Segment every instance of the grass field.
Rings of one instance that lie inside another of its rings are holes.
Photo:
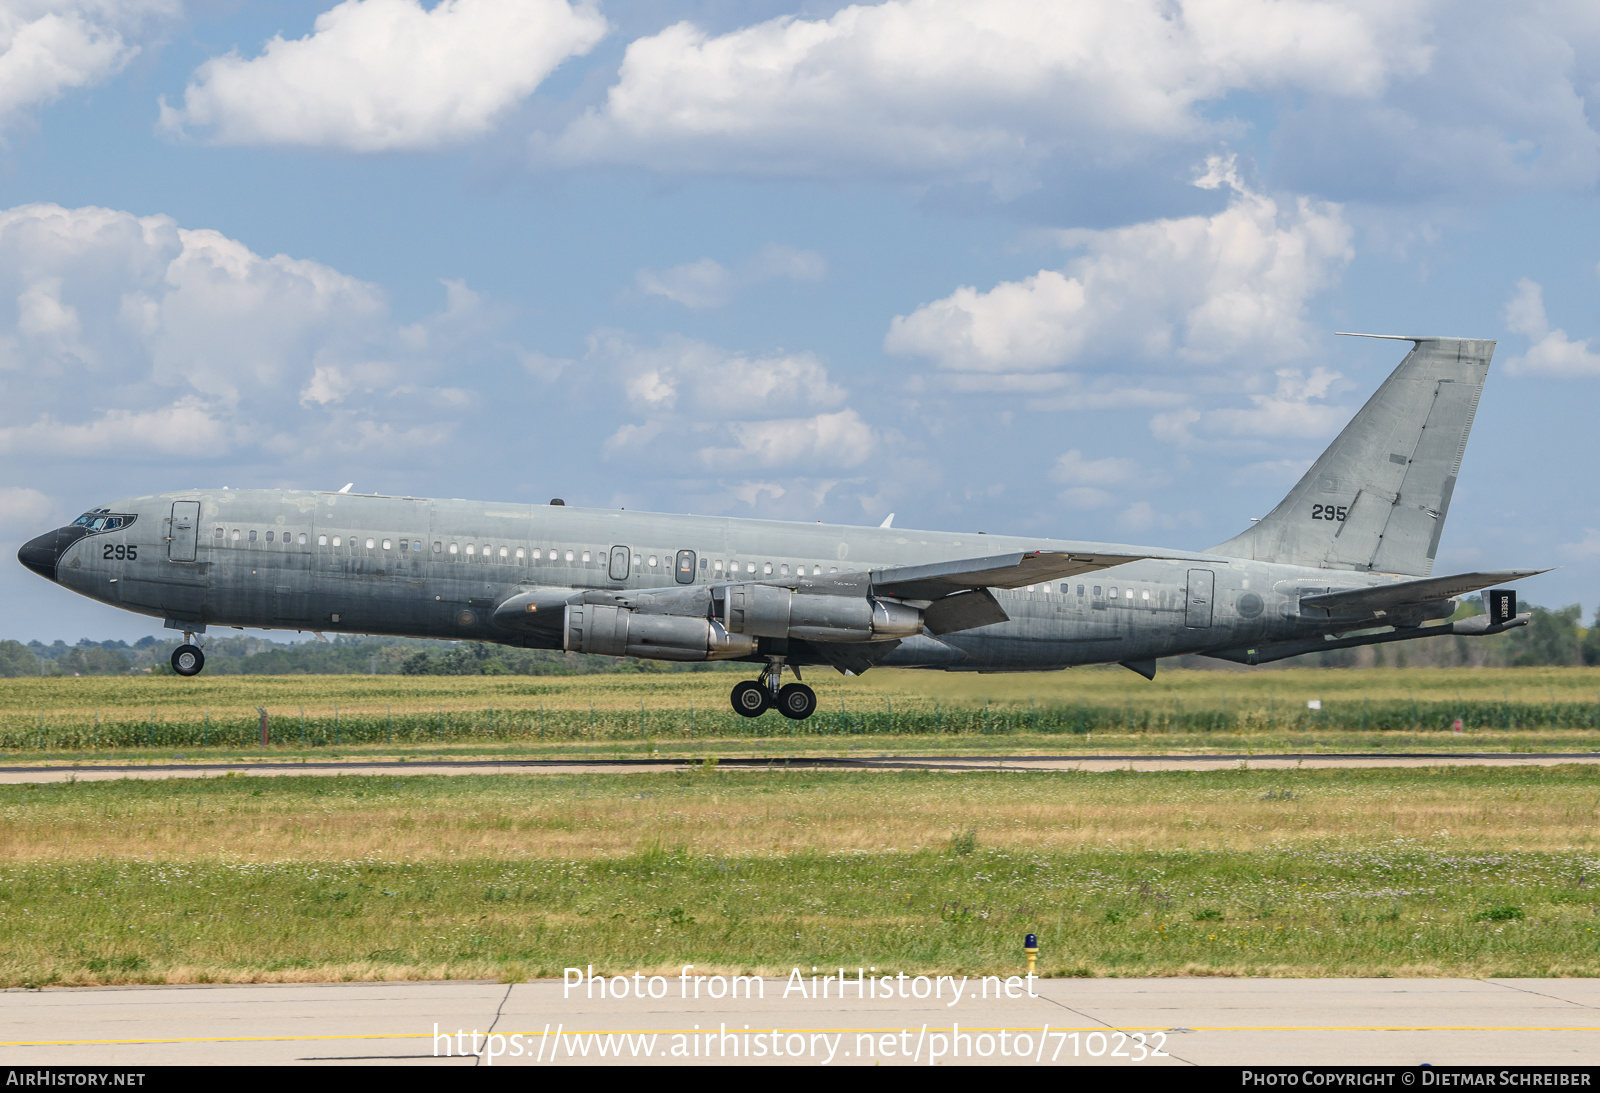
[[[0,680],[0,748],[15,755],[168,754],[174,749],[259,750],[259,707],[269,712],[273,748],[287,754],[334,748],[425,750],[502,748],[559,754],[600,747],[618,752],[837,752],[860,747],[900,750],[1272,750],[1452,749],[1589,750],[1600,737],[1600,669],[1177,671],[1147,682],[1122,668],[982,676],[880,670],[852,680],[830,673],[812,675],[822,700],[818,715],[800,724],[772,714],[746,721],[728,707],[729,674],[702,673],[551,677],[348,676],[106,677]]]
[[[0,786],[0,984],[528,977],[588,964],[610,972],[700,970],[783,973],[796,964],[967,974],[1017,971],[1023,933],[1040,935],[1041,970],[1050,975],[1600,975],[1600,773],[1590,766],[1145,774],[737,772],[576,776],[257,778]]]

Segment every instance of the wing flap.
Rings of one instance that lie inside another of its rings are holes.
[[[1538,574],[1549,570],[1506,570],[1477,572],[1415,580],[1301,597],[1301,606],[1342,613],[1381,612],[1438,601]]]
[[[986,557],[873,570],[870,575],[873,593],[909,599],[936,600],[954,593],[977,588],[1015,588],[1062,579],[1146,559],[1155,555],[1041,551],[1027,551]]]

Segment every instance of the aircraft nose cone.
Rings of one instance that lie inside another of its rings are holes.
[[[62,553],[85,534],[84,529],[77,527],[66,527],[54,530],[29,541],[19,549],[18,560],[26,567],[41,576],[53,581],[57,581],[57,566]]]

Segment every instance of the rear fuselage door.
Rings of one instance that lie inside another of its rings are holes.
[[[180,562],[194,562],[197,555],[197,541],[200,503],[192,501],[173,502],[169,538],[169,560]]]
[[[1214,571],[1199,569],[1190,569],[1188,573],[1188,585],[1186,611],[1186,626],[1192,628],[1208,628],[1212,625],[1213,611],[1214,579]]]
[[[629,559],[630,551],[628,547],[619,545],[612,548],[610,553],[609,570],[610,579],[621,581],[626,580],[629,574]]]

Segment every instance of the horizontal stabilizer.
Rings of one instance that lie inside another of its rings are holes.
[[[1502,622],[1493,623],[1488,615],[1480,615],[1439,625],[1396,628],[1372,633],[1363,633],[1341,637],[1331,634],[1320,637],[1222,650],[1206,650],[1203,655],[1252,666],[1281,660],[1298,655],[1442,636],[1492,636],[1519,627],[1528,625],[1532,617],[1531,613],[1522,613]]]
[[[1369,613],[1376,615],[1399,609],[1448,599],[1495,585],[1542,573],[1549,570],[1508,570],[1477,572],[1402,582],[1301,597],[1301,608],[1316,608],[1340,614]]]

